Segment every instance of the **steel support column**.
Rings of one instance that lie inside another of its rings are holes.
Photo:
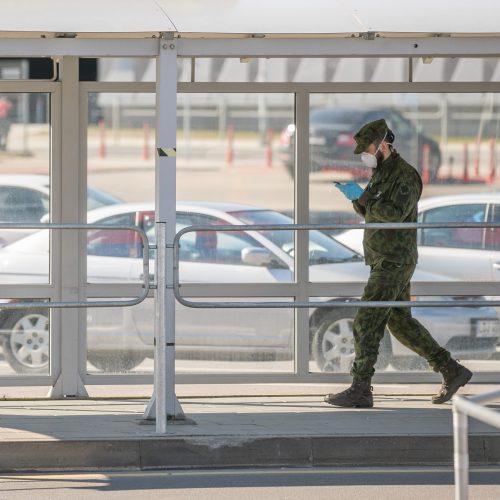
[[[295,224],[309,224],[309,165],[310,161],[309,148],[309,96],[308,92],[296,93],[295,106],[296,134],[295,149]],[[295,247],[295,282],[299,284],[298,290],[295,301],[309,300],[309,231],[298,231],[295,235],[296,242]],[[295,314],[295,370],[297,374],[302,375],[309,373],[309,311],[296,309]]]
[[[185,416],[175,394],[175,299],[173,291],[173,243],[176,232],[176,175],[177,57],[176,40],[169,34],[164,34],[161,39],[157,61],[157,98],[156,107],[157,111],[155,185],[157,256],[157,288],[155,304],[155,346],[154,393],[146,409],[144,417],[149,420],[155,415],[157,433],[166,433],[167,421],[184,420]]]
[[[52,202],[61,207],[61,223],[80,223],[86,215],[86,174],[80,167],[80,152],[79,61],[77,57],[66,57],[61,60],[61,175],[59,187],[54,193],[61,196],[56,204],[53,193]],[[61,347],[60,352],[60,374],[49,393],[49,397],[88,397],[79,369],[84,369],[84,347],[85,311],[77,309],[67,309],[60,312]],[[79,301],[84,299],[81,284],[85,282],[86,272],[85,245],[86,235],[76,230],[52,235],[53,248],[60,242],[56,255],[60,255],[60,261],[52,264],[58,265],[57,271],[60,277],[60,301]],[[51,314],[52,319],[58,316]]]

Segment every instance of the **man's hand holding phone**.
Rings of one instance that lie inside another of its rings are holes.
[[[364,191],[356,182],[352,181],[345,182],[347,183],[334,182],[335,187],[341,191],[347,199],[351,201],[355,201],[361,196]]]

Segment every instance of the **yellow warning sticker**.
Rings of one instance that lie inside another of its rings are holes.
[[[176,148],[157,148],[157,150],[158,156],[163,157],[175,157],[176,155]]]

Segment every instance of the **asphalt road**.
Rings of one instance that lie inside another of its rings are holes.
[[[188,500],[253,500],[257,498],[261,500],[357,500],[364,498],[373,498],[387,500],[441,500],[452,499],[454,495],[454,477],[452,468],[378,468],[372,469],[354,468],[270,469],[184,471],[121,471],[89,473],[13,474],[0,474],[0,500],[23,500],[29,497],[42,500],[91,499],[107,499],[134,500],[138,498]],[[498,500],[500,496],[500,468],[493,467],[472,470],[470,476],[469,499]]]

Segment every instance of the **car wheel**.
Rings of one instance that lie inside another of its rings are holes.
[[[339,308],[326,314],[319,324],[313,336],[311,347],[312,356],[320,370],[324,372],[350,372],[355,357],[354,346],[353,326],[355,311],[354,309],[343,309]],[[379,354],[375,368],[378,370],[383,370],[389,365],[392,355],[389,333],[386,331],[379,348]]]
[[[140,364],[147,356],[141,353],[126,352],[101,353],[89,352],[87,357],[88,361],[98,369],[105,372],[113,373],[128,372]]]
[[[49,318],[46,311],[42,309],[34,309],[30,310],[20,310],[14,311],[4,323],[2,328],[8,333],[3,343],[4,356],[6,360],[16,373],[29,374],[47,373],[49,364]]]

